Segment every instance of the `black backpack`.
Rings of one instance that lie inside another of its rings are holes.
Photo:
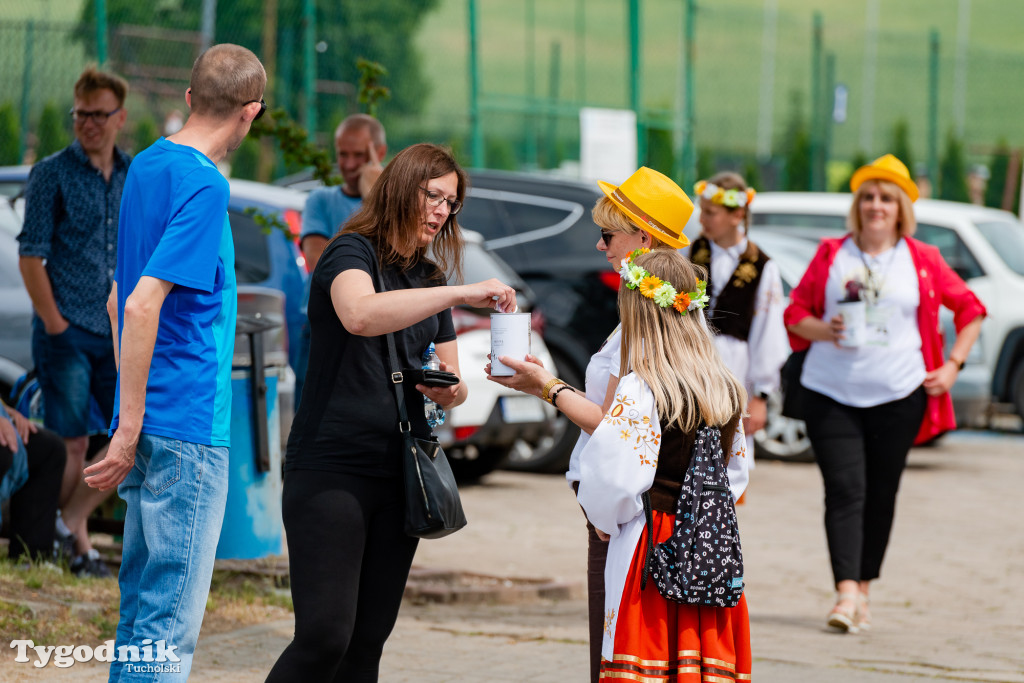
[[[683,481],[677,505],[674,531],[667,541],[654,546],[651,500],[649,490],[642,495],[648,530],[648,545],[641,587],[645,589],[648,573],[652,576],[661,594],[667,599],[681,603],[722,607],[734,607],[743,593],[743,562],[735,508],[730,489],[719,428],[701,424],[695,437],[691,460]]]

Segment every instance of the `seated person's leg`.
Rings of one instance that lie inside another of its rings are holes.
[[[63,440],[54,432],[44,429],[40,429],[31,435],[26,446],[29,476],[27,482],[11,496],[11,540],[9,554],[12,559],[21,556],[26,550],[33,559],[49,559],[53,551],[53,539],[58,499],[65,462],[65,452]]]

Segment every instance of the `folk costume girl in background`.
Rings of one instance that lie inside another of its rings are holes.
[[[592,213],[594,222],[602,229],[595,247],[605,255],[610,267],[618,270],[630,253],[637,249],[674,250],[687,245],[683,230],[693,211],[693,205],[682,189],[666,176],[649,168],[641,167],[619,186],[600,181],[599,186],[605,195],[596,204]],[[586,384],[582,391],[557,378],[531,357],[525,362],[503,357],[502,362],[515,370],[516,374],[510,377],[491,377],[489,364],[485,369],[489,379],[505,386],[547,400],[581,428],[581,435],[571,455],[567,480],[575,488],[579,481],[579,455],[606,411],[610,408],[619,379],[621,327],[616,327],[590,361],[586,370]],[[588,523],[588,605],[590,633],[591,680],[596,683],[600,676],[602,634],[604,627],[604,575],[608,542],[599,538],[592,524]]]
[[[850,184],[854,196],[848,220],[850,232],[845,238],[824,239],[797,287],[793,289],[785,317],[794,351],[808,349],[800,380],[810,396],[804,401],[808,434],[824,481],[826,534],[838,599],[827,618],[828,625],[845,632],[863,631],[872,625],[868,601],[870,582],[878,578],[893,521],[897,492],[910,447],[956,427],[949,390],[979,333],[986,309],[934,247],[911,238],[917,226],[912,205],[919,193],[905,165],[890,153],[855,171]],[[945,358],[939,323],[939,303],[953,311],[957,335],[949,357]],[[861,308],[858,329],[848,328],[839,312],[841,301]]]
[[[777,265],[749,238],[750,206],[756,194],[737,173],[725,172],[696,183],[695,192],[700,202],[701,235],[691,245],[689,253],[693,263],[703,267],[708,274],[708,289],[711,299],[707,315],[716,332],[715,345],[727,367],[744,383],[749,399],[744,426],[747,437],[747,451],[753,467],[753,435],[766,425],[768,396],[778,389],[780,369],[789,354],[788,340],[782,317],[784,305],[781,278]]]
[[[708,299],[693,265],[678,251],[633,252],[621,273],[623,280],[618,299],[622,330],[620,365],[624,374],[616,389],[614,401],[580,454],[579,502],[600,535],[610,538],[605,574],[605,629],[602,647],[601,680],[671,680],[689,683],[750,680],[751,664],[748,612],[744,596],[734,608],[683,604],[665,599],[653,582],[641,589],[648,533],[658,545],[673,535],[676,508],[697,430],[703,424],[720,427],[733,500],[738,499],[747,484],[747,460],[741,418],[747,398],[741,382],[724,365],[701,312]],[[652,528],[647,528],[641,495],[650,490],[653,512]]]
[[[361,209],[327,245],[312,275],[309,303],[311,338],[309,370],[288,442],[283,495],[283,517],[288,542],[291,589],[295,613],[295,636],[267,678],[275,683],[344,681],[362,683],[376,681],[383,647],[395,623],[418,540],[404,533],[405,502],[398,411],[390,379],[391,371],[384,335],[393,332],[401,366],[420,368],[422,353],[433,341],[443,369],[459,374],[457,343],[450,307],[460,304],[500,310],[516,310],[515,289],[497,280],[447,287],[445,273],[460,268],[463,242],[456,216],[465,197],[467,178],[448,150],[432,144],[416,144],[399,153],[375,182]],[[407,404],[422,405],[422,394],[447,409],[465,402],[468,388],[461,383],[448,387],[405,386]],[[409,410],[412,434],[423,439],[431,433],[423,410]],[[386,291],[377,290],[378,273]],[[432,260],[425,255],[432,245]]]

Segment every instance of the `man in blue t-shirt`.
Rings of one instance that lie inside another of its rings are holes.
[[[378,120],[366,114],[354,114],[344,119],[336,128],[334,141],[338,167],[344,181],[342,185],[318,188],[312,191],[307,199],[303,215],[300,244],[309,272],[312,273],[327,243],[350,217],[361,208],[362,200],[383,170],[381,163],[387,152],[385,130]],[[296,375],[295,400],[299,401],[309,355],[309,324],[307,319],[303,326],[295,370]],[[311,277],[306,284],[303,305],[303,313],[308,302]]]
[[[105,459],[85,470],[87,484],[103,490],[116,487],[127,505],[120,576],[121,607],[115,647],[149,648],[166,657],[166,665],[187,677],[206,604],[227,494],[231,395],[230,376],[235,332],[236,296],[233,243],[227,216],[229,185],[215,165],[240,145],[254,120],[263,114],[266,74],[256,55],[241,46],[225,44],[211,47],[195,61],[186,100],[192,112],[183,129],[136,155],[125,182],[120,213],[117,266],[108,306],[119,364],[110,445]],[[109,680],[122,682],[144,677],[147,667],[114,660]]]

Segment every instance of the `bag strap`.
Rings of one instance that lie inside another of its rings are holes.
[[[649,490],[642,492],[641,497],[644,509],[647,532],[647,547],[645,553],[641,584],[641,590],[645,589],[649,573],[651,572],[654,561],[653,526],[653,519],[651,499]]]
[[[385,335],[390,371],[389,378],[395,397],[398,410],[399,423],[398,428],[403,435],[411,435],[411,425],[407,413],[403,381],[403,377],[398,359],[394,334],[389,332]],[[377,291],[382,293],[386,291],[379,262],[376,262],[376,278]]]

